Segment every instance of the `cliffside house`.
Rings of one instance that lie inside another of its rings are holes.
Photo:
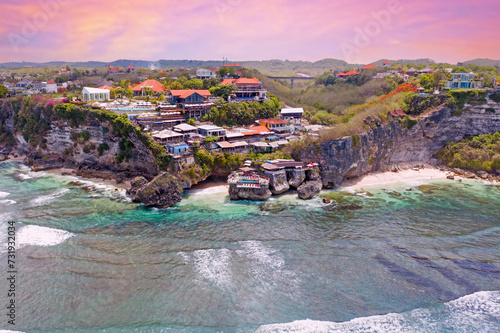
[[[171,90],[168,94],[168,99],[171,104],[177,104],[184,114],[185,118],[199,118],[206,114],[206,113],[214,104],[208,100],[213,95],[207,90]]]
[[[161,143],[165,144],[166,143],[174,143],[181,142],[183,139],[183,135],[177,132],[170,130],[166,129],[159,132],[153,132],[152,136],[155,141]]]
[[[382,67],[390,67],[391,63],[387,61],[385,62],[383,62]]]
[[[362,72],[373,69],[377,69],[377,67],[372,64],[367,64],[369,65],[366,65],[362,67],[358,70],[360,70],[360,72]]]
[[[198,134],[199,134],[205,137],[210,136],[216,137],[219,138],[224,138],[226,135],[226,130],[223,128],[218,126],[212,125],[200,125],[202,126],[198,126]]]
[[[295,124],[300,124],[302,117],[304,113],[304,109],[302,108],[284,108],[280,110],[280,118]]]
[[[262,101],[267,100],[267,90],[263,88],[262,83],[259,79],[255,78],[240,78],[238,79],[226,79],[221,82],[221,85],[226,85],[230,84],[236,86],[237,90],[233,91],[233,96],[229,98],[232,101],[247,101],[251,100]]]
[[[451,79],[451,80],[446,82],[446,88],[451,89],[475,89],[479,88],[478,81],[473,80],[476,74],[471,72],[472,73],[461,72],[459,73],[451,73],[452,78]]]
[[[395,109],[397,110],[393,110],[389,111],[388,116],[395,120],[405,117],[407,115],[401,110],[403,109]]]
[[[135,67],[131,65],[127,66],[126,69],[127,73],[135,72]]]
[[[196,70],[196,77],[201,80],[213,78],[217,78],[215,77],[217,76],[215,70],[203,68],[200,68]]]
[[[184,123],[183,123],[173,127],[173,130],[177,132],[182,134],[184,137],[184,139],[187,139],[190,135],[191,134],[197,134],[198,132],[197,128],[188,124]]]
[[[291,126],[287,126],[287,121],[280,119],[271,118],[269,119],[263,119],[259,120],[259,122],[260,126],[264,126],[271,131],[275,133],[280,137],[281,137],[292,134],[293,129]]]
[[[166,149],[168,153],[174,156],[184,156],[192,154],[191,153],[191,147],[183,142],[179,143],[169,144],[165,145]]]
[[[135,86],[131,89],[133,93],[134,96],[143,96],[147,95],[146,91],[148,90],[146,89],[150,89],[155,93],[162,93],[166,90],[163,88],[163,84],[153,79],[149,79],[142,82]]]
[[[106,89],[101,89],[88,87],[84,87],[82,92],[83,94],[83,101],[103,101],[110,100],[110,90]]]

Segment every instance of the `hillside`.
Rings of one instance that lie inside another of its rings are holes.
[[[373,65],[378,66],[382,66],[383,63],[387,61],[393,64],[398,63],[396,64],[404,65],[413,64],[411,65],[426,64],[433,64],[437,63],[433,60],[428,58],[424,58],[420,59],[400,59],[396,60],[386,59],[381,59],[372,63]]]
[[[478,58],[472,60],[466,61],[461,64],[466,65],[467,65],[471,64],[481,66],[500,66],[500,60],[496,60],[485,58]]]

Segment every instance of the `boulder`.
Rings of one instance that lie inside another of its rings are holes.
[[[287,178],[286,171],[284,170],[281,170],[277,171],[268,171],[264,172],[264,175],[269,178],[270,181],[269,188],[272,194],[277,195],[281,194],[289,190],[290,187],[288,183]]]
[[[305,170],[301,169],[295,169],[287,172],[288,179],[288,183],[290,187],[298,188],[304,181],[306,178],[306,174]]]
[[[146,206],[155,207],[166,208],[174,205],[181,201],[181,195],[183,191],[180,181],[178,178],[166,172],[163,172],[157,176],[150,182],[145,183],[145,177],[138,177],[132,181],[132,187],[128,192],[132,197],[133,201],[145,204]]]
[[[4,161],[7,157],[3,154],[0,154],[0,161]]]
[[[135,178],[130,182],[131,188],[129,189],[127,189],[127,194],[133,198],[135,196],[136,196],[138,191],[144,186],[148,183],[148,181],[145,177],[141,176]]]
[[[322,181],[320,180],[315,180],[311,181],[308,181],[302,184],[297,190],[299,198],[306,200],[313,198],[314,196],[320,192],[323,186]]]
[[[306,178],[308,181],[311,180],[319,180],[321,179],[320,170],[318,167],[315,167],[310,170],[307,170],[306,173]]]

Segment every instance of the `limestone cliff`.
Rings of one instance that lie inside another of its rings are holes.
[[[466,136],[475,135],[500,131],[500,106],[489,101],[488,105],[466,106],[467,111],[464,111],[462,115],[453,115],[450,109],[442,108],[425,116],[414,126],[410,129],[403,127],[399,122],[395,121],[384,127],[377,127],[355,138],[347,137],[311,146],[294,151],[292,155],[295,159],[307,162],[318,162],[324,188],[333,188],[341,185],[344,179],[360,176],[368,172],[382,169],[395,164],[406,162],[425,162],[436,164],[433,154],[447,142],[451,140],[458,141]]]

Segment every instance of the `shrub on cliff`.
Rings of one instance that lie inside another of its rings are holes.
[[[451,167],[466,169],[474,171],[482,171],[493,172],[500,171],[500,131],[493,134],[487,134],[466,138],[459,142],[450,142],[444,147],[436,153],[436,157],[441,163]]]

